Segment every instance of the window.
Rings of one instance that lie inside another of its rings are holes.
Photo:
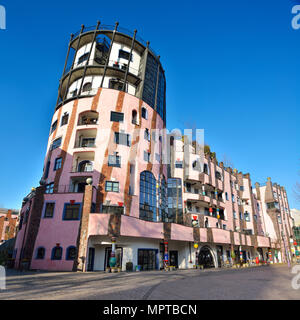
[[[143,107],[142,110],[142,116],[144,119],[148,119],[148,114],[147,109]]]
[[[144,161],[149,163],[150,161],[150,153],[146,151],[144,151]]]
[[[67,112],[65,113],[64,114],[61,119],[61,126],[66,125],[68,123],[69,115]]]
[[[144,139],[147,139],[145,140],[150,141],[150,133],[148,128],[146,128],[144,132]]]
[[[183,161],[176,161],[175,164],[175,168],[183,168]]]
[[[78,64],[79,64],[87,60],[89,55],[89,53],[90,52],[86,53],[80,56],[78,60]]]
[[[208,174],[208,166],[205,162],[204,164],[203,171],[205,174]]]
[[[88,160],[83,160],[85,161],[81,161],[78,165],[78,172],[92,172],[93,170],[93,162],[92,162]]]
[[[44,259],[45,255],[45,248],[41,247],[40,246],[37,250],[36,257],[36,259]]]
[[[55,203],[51,202],[52,203],[46,203],[44,215],[44,218],[53,218],[54,213]]]
[[[241,186],[239,187],[240,191],[244,191],[244,186]]]
[[[243,215],[241,211],[239,214],[240,218],[240,220],[243,220]]]
[[[92,88],[92,83],[90,82],[88,82],[84,84],[83,87],[82,91],[85,92],[90,91]]]
[[[52,249],[52,253],[51,260],[61,260],[62,258],[62,251],[63,251],[62,247],[58,246],[57,246]]]
[[[133,124],[137,125],[138,123],[137,115],[137,111],[136,110],[132,110],[132,124]]]
[[[72,246],[71,246],[67,248],[66,255],[66,260],[75,260],[77,251],[76,247]]]
[[[228,195],[227,191],[226,193],[225,191],[225,199],[228,201],[229,200]]]
[[[254,218],[254,219],[257,223],[257,215],[255,213]]]
[[[124,115],[123,113],[111,111],[111,116],[110,120],[116,122],[123,122],[124,120]]]
[[[191,184],[190,183],[186,183],[186,192],[191,192]]]
[[[119,90],[120,92],[123,88],[123,86],[124,82],[117,79],[110,79],[109,82],[109,88],[112,89]],[[127,84],[125,84],[125,92],[127,92]]]
[[[156,205],[157,201],[157,197],[156,180],[152,172],[148,171],[143,171],[140,175],[140,213],[139,215],[140,219],[148,221],[157,221]]]
[[[54,185],[54,183],[49,183],[51,184],[46,185],[46,188],[45,193],[49,194],[53,193]]]
[[[109,155],[108,158],[108,165],[114,167],[121,167],[121,157],[117,155]]]
[[[50,134],[52,134],[55,130],[57,127],[57,120],[52,124]]]
[[[95,147],[95,140],[97,139],[93,138],[82,138],[81,145],[79,146],[84,147]]]
[[[62,158],[56,158],[55,161],[54,167],[54,171],[55,171],[61,168],[62,166]]]
[[[119,192],[119,182],[111,181],[106,181],[105,187],[105,191],[110,192]]]
[[[131,135],[123,133],[119,132],[115,132],[115,143],[117,144],[126,145],[124,146],[129,146],[131,145],[131,141],[130,136]]]
[[[223,224],[223,229],[226,230],[227,226],[226,224]]]
[[[48,178],[50,166],[51,162],[49,161],[47,161],[47,162],[44,174],[44,179],[47,179]]]
[[[205,223],[205,228],[209,228],[209,225],[208,218],[206,218]]]
[[[56,139],[52,142],[51,150],[53,150],[59,147],[60,147],[62,139],[61,137]]]
[[[63,220],[79,220],[80,218],[81,205],[79,204],[72,204],[66,203],[64,209]]]
[[[130,57],[130,53],[124,50],[120,49],[119,52],[119,56],[117,57],[121,58],[132,61],[132,54]]]
[[[218,171],[216,171],[215,174],[216,179],[221,180],[222,180],[222,176],[220,172]]]
[[[160,158],[161,158],[159,153],[155,153],[155,157],[156,161],[160,163]]]
[[[235,200],[235,197],[232,193],[232,201],[234,204]]]
[[[233,211],[233,215],[234,219],[237,219],[236,212],[237,211]]]
[[[245,221],[250,222],[250,214],[246,211],[244,214]]]

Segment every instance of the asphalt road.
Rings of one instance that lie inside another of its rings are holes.
[[[12,270],[7,270],[6,285],[6,290],[0,290],[0,299],[13,299],[23,300],[27,299],[42,300],[58,300],[62,299],[81,300],[89,299],[106,300],[179,300],[183,299],[188,300],[208,299],[213,300],[242,299],[258,300],[279,299],[300,299],[300,289],[296,290],[292,288],[291,282],[294,275],[287,266],[279,265],[277,266],[265,266],[240,269],[227,269],[197,270],[159,271],[107,274],[102,272],[77,273],[65,272],[19,272]]]

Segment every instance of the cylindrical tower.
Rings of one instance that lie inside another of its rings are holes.
[[[58,97],[51,125],[41,184],[45,190],[40,221],[35,237],[31,268],[59,270],[72,270],[74,257],[78,243],[79,231],[85,188],[88,178],[93,187],[90,212],[125,215],[152,222],[162,222],[167,206],[167,170],[162,161],[162,143],[165,138],[166,112],[166,84],[164,72],[159,58],[149,46],[149,42],[145,42],[137,36],[137,31],[132,32],[119,28],[118,23],[111,27],[102,25],[98,22],[97,26],[87,28],[83,26],[80,31],[71,36],[62,76],[59,84]]]

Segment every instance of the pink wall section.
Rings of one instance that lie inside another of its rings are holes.
[[[171,231],[171,239],[173,240],[192,241],[193,243],[193,228],[177,224],[172,224]]]
[[[213,235],[213,239],[215,243],[219,243],[230,244],[230,232],[226,230],[218,229],[214,228],[213,230],[212,228]]]
[[[76,246],[79,225],[79,221],[63,221],[63,211],[65,203],[70,203],[70,200],[75,200],[76,203],[82,203],[83,194],[72,194],[45,194],[44,210],[46,202],[55,202],[54,218],[43,218],[41,218],[39,230],[36,240],[31,268],[36,269],[63,270],[69,270],[71,265],[73,265],[73,261],[66,261],[66,251],[69,246]],[[58,242],[63,249],[62,261],[51,260],[52,247],[55,247]],[[40,246],[46,248],[45,259],[35,259],[37,250]]]
[[[89,236],[96,235],[107,235],[108,233],[108,226],[110,215],[111,214],[90,214],[89,217],[89,228],[88,232]]]
[[[131,217],[126,216],[122,216],[121,219],[121,231],[120,229],[121,236],[143,237],[150,238],[163,239],[163,223],[154,222],[150,222],[141,220]]]
[[[261,247],[269,247],[269,238],[265,237],[259,236],[257,238],[258,242],[258,246]]]

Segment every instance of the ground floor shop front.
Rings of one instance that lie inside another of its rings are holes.
[[[152,270],[159,270],[164,268],[166,262],[171,266],[181,269],[195,268],[197,266],[204,268],[219,268],[241,262],[245,263],[249,262],[253,263],[258,260],[273,263],[281,262],[281,254],[273,249],[267,248],[257,248],[245,246],[232,246],[228,244],[200,243],[196,247],[193,242],[172,240],[166,241],[156,239],[127,237],[120,237],[116,239],[115,247],[116,267],[120,268],[122,271],[126,271],[131,264],[133,270],[139,270],[143,271]],[[86,267],[87,271],[103,271],[110,267],[109,263],[112,250],[112,244],[111,239],[107,236],[91,236],[88,243],[87,262]]]

